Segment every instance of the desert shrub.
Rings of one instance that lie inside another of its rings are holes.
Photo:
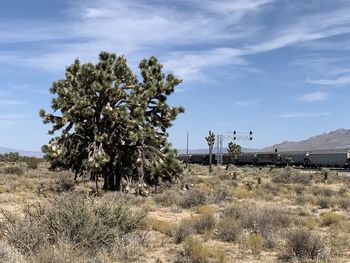
[[[320,226],[330,226],[330,225],[339,223],[343,218],[343,216],[333,212],[326,212],[322,214],[321,213],[320,220]]]
[[[264,246],[264,239],[262,235],[255,233],[253,233],[249,235],[244,242],[245,246],[252,251],[253,254],[259,254],[262,249]]]
[[[29,169],[37,169],[39,164],[41,161],[41,159],[33,157],[26,157],[24,160],[26,164]]]
[[[97,251],[99,248],[113,245],[115,239],[120,237],[134,230],[141,225],[144,216],[144,212],[138,209],[134,208],[124,200],[120,199],[106,199],[102,200],[90,199],[83,195],[67,194],[54,198],[48,206],[42,207],[38,204],[30,206],[24,211],[24,217],[16,217],[6,214],[5,220],[2,223],[0,230],[1,235],[12,245],[25,254],[29,254],[37,251],[46,244],[54,244],[63,238],[74,244],[75,247],[85,247],[92,251]]]
[[[320,196],[318,197],[316,202],[318,206],[323,209],[330,208],[334,206],[334,202],[332,198],[328,197]]]
[[[11,167],[7,167],[3,169],[3,173],[7,174],[22,175],[24,174],[24,169],[22,167],[14,166],[9,166]]]
[[[11,214],[2,211],[3,216],[5,220],[0,223],[0,234],[9,244],[20,252],[24,254],[31,254],[39,250],[50,238],[49,231],[46,225],[42,224],[40,220],[34,217],[33,212],[28,209],[24,211],[24,218],[17,217]],[[40,207],[38,207],[36,212],[40,215],[42,211]]]
[[[198,189],[192,189],[190,190],[185,192],[178,200],[178,205],[182,207],[183,208],[189,208],[203,204],[207,201],[207,194],[205,191]]]
[[[218,203],[229,200],[232,198],[231,188],[226,185],[222,185],[222,183],[213,193],[212,200],[214,203]]]
[[[184,241],[187,237],[194,233],[192,222],[190,219],[183,219],[176,228],[174,232],[174,239],[175,243],[180,243]]]
[[[215,212],[215,210],[212,205],[208,204],[202,204],[204,205],[200,205],[196,208],[196,212],[200,214],[213,213]]]
[[[259,207],[252,204],[246,204],[245,206],[241,205],[234,205],[226,210],[222,219],[219,223],[217,227],[222,229],[220,231],[218,228],[219,236],[224,236],[228,235],[227,241],[231,240],[232,241],[236,241],[243,229],[262,235],[265,240],[264,245],[270,248],[275,245],[274,236],[274,230],[277,228],[283,228],[287,227],[292,223],[292,219],[287,210],[279,208],[273,207]],[[224,232],[227,231],[227,234]]]
[[[172,206],[176,204],[177,204],[179,196],[178,192],[177,192],[173,190],[168,190],[170,191],[165,191],[159,194],[155,195],[154,199],[156,203],[161,205],[164,206]]]
[[[220,240],[227,242],[235,242],[239,240],[242,234],[243,230],[242,226],[241,221],[229,216],[223,216],[219,221],[217,227],[217,235]]]
[[[278,174],[274,175],[274,178],[273,176],[272,180],[274,183],[289,184],[300,184],[307,185],[311,183],[312,178],[310,175],[306,175],[302,174],[298,171],[291,167],[286,167]]]
[[[285,253],[280,257],[284,259],[289,259],[296,258],[302,261],[309,260],[326,259],[327,255],[326,245],[324,241],[320,237],[305,229],[301,228],[302,229],[295,229],[288,232],[286,242],[286,249]]]
[[[45,263],[49,262],[62,263],[69,263],[74,262],[79,263],[83,263],[88,261],[86,256],[81,250],[76,248],[75,245],[68,240],[59,240],[54,244],[46,244],[45,246],[41,247],[39,251],[33,256],[33,261],[36,263]]]
[[[214,228],[216,221],[214,215],[211,213],[205,213],[203,214],[202,214],[193,218],[193,226],[197,233],[200,234],[204,234],[204,233],[208,232]]]
[[[338,206],[342,209],[344,210],[348,210],[350,207],[350,198],[348,197],[340,197],[337,201]]]
[[[67,173],[59,173],[55,182],[54,190],[57,192],[66,192],[74,190],[75,186],[75,182],[74,181],[73,176]]]
[[[182,252],[181,250],[180,255],[180,256],[175,262],[179,263],[182,262],[202,263],[206,263],[210,261],[210,257],[211,257],[208,247],[206,247],[204,243],[197,238],[190,236],[184,241]]]
[[[0,241],[0,262],[7,263],[23,263],[27,262],[24,256],[18,251],[14,248],[12,247],[8,244]]]

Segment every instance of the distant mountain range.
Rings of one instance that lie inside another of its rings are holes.
[[[329,150],[333,150],[350,149],[350,129],[337,129],[337,130],[326,133],[309,138],[308,139],[296,142],[294,141],[284,141],[284,142],[260,149],[256,149],[242,148],[243,152],[266,151],[273,151],[277,148],[279,152],[288,151],[306,151]],[[26,151],[0,147],[0,154],[11,152],[19,152],[23,156],[29,156],[42,157],[43,153],[39,151]],[[209,149],[189,149],[189,153],[193,154],[198,153],[207,153]],[[186,149],[178,149],[179,154],[186,154]],[[226,146],[223,150],[223,154],[227,152]],[[216,147],[214,146],[213,152],[216,153]]]
[[[262,151],[274,151],[274,149],[278,149],[278,151],[306,151],[327,150],[331,150],[350,149],[350,129],[337,129],[337,130],[326,133],[309,138],[308,139],[296,142],[292,141],[285,141],[279,144],[275,144],[275,145],[263,148]]]
[[[43,153],[38,151],[27,151],[19,150],[8,148],[6,148],[0,147],[0,154],[2,154],[12,152],[18,152],[20,155],[25,156],[38,157],[42,157],[43,155]]]

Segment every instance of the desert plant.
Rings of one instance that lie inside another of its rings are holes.
[[[220,240],[227,242],[234,242],[238,241],[242,234],[243,230],[241,221],[230,217],[231,216],[225,216],[219,220],[217,227],[217,235]]]
[[[171,73],[165,76],[162,72],[162,66],[155,57],[142,60],[139,65],[143,81],[139,81],[136,76],[127,65],[126,60],[123,56],[117,57],[114,53],[100,52],[98,64],[88,63],[81,65],[78,59],[66,69],[65,79],[54,82],[50,91],[57,96],[52,99],[51,107],[58,115],[50,114],[41,109],[40,114],[45,124],[50,122],[53,126],[49,134],[54,135],[56,131],[60,131],[60,135],[52,138],[49,143],[42,148],[46,159],[50,161],[52,169],[58,168],[71,169],[76,175],[89,174],[91,179],[95,179],[97,187],[97,177],[104,177],[104,189],[115,190],[128,189],[133,181],[138,193],[147,194],[147,185],[155,185],[163,181],[173,181],[181,175],[182,167],[180,163],[176,158],[176,152],[167,141],[167,129],[171,127],[178,114],[184,111],[182,107],[172,107],[166,102],[167,98],[181,81]]]
[[[184,192],[184,193],[178,200],[178,205],[182,207],[183,208],[189,208],[203,204],[207,201],[207,194],[204,190],[196,189],[191,189],[191,190]]]
[[[53,199],[49,206],[43,207],[39,204],[31,205],[24,210],[24,217],[15,217],[3,212],[5,219],[1,224],[0,233],[6,240],[10,244],[27,255],[38,251],[44,244],[53,244],[58,242],[62,238],[69,241],[76,247],[83,247],[87,248],[91,251],[96,251],[101,248],[114,245],[115,240],[126,234],[131,232],[141,225],[145,213],[139,209],[133,208],[126,200],[111,198],[98,201],[94,199],[87,198],[85,195],[69,194],[65,194]]]
[[[210,259],[211,255],[207,246],[201,241],[198,238],[190,236],[184,241],[183,248],[181,252],[181,257],[186,260],[193,263],[206,263],[210,261]],[[178,259],[177,262],[179,262]]]
[[[213,172],[212,171],[212,153],[213,147],[215,143],[215,134],[213,132],[209,131],[209,135],[206,137],[205,138],[207,142],[209,149],[209,173]]]
[[[326,212],[322,214],[321,213],[320,220],[320,226],[330,226],[330,225],[339,223],[343,218],[343,216],[333,212]]]
[[[300,260],[304,261],[307,260],[324,259],[327,257],[326,250],[326,244],[320,237],[305,229],[301,228],[302,229],[294,229],[289,231],[287,235],[286,245],[286,249],[285,254],[281,257],[287,259],[291,259],[295,257]]]
[[[229,166],[233,159],[234,161],[236,157],[240,154],[241,154],[241,146],[235,143],[231,142],[228,145],[228,146],[227,150],[229,155],[229,159],[228,163],[226,167],[226,170],[228,170]]]
[[[208,212],[210,213],[204,213],[200,215],[193,218],[193,226],[197,233],[199,234],[203,234],[207,232],[208,232],[214,228],[216,221],[213,213]]]
[[[3,169],[3,173],[7,174],[22,175],[24,174],[24,169],[22,167],[14,166],[11,166],[7,167]]]
[[[192,220],[188,219],[183,219],[176,228],[174,232],[174,239],[175,243],[180,243],[184,241],[187,237],[194,233],[193,224]]]

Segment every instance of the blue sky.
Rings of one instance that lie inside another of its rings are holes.
[[[0,146],[29,150],[37,150],[48,141],[47,128],[38,116],[40,107],[48,110],[51,96],[48,92],[52,82],[63,77],[65,68],[78,56],[82,62],[96,61],[99,51],[108,51],[125,55],[134,71],[142,58],[156,56],[168,71],[173,71],[184,80],[170,100],[171,104],[184,106],[187,112],[179,116],[170,132],[170,139],[175,147],[184,148],[186,144],[186,131],[190,133],[190,148],[206,148],[205,137],[210,129],[217,133],[226,133],[233,130],[254,132],[254,141],[241,143],[244,147],[258,148],[287,140],[298,140],[339,128],[349,128],[348,119],[350,110],[347,103],[350,93],[350,0],[344,0],[224,0],[220,1],[204,0],[153,1],[139,0],[79,0],[73,1],[35,0],[29,1],[3,0],[0,6]]]

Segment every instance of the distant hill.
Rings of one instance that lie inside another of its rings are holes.
[[[18,152],[20,155],[25,156],[38,157],[42,157],[43,155],[43,153],[42,152],[32,151],[27,151],[19,150],[8,148],[6,148],[0,147],[0,154],[2,154],[12,152]]]
[[[277,147],[278,151],[301,151],[324,150],[333,150],[346,149],[350,149],[350,130],[346,129],[337,129],[337,130],[326,133],[309,138],[308,139],[296,142],[294,141],[285,141],[279,144],[275,144],[275,145],[263,148],[262,151],[274,151]]]

